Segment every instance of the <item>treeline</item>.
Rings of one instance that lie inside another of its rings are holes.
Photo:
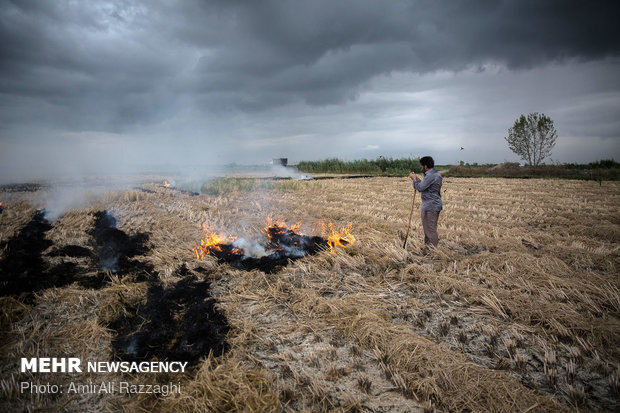
[[[442,171],[443,176],[466,177],[495,177],[532,178],[536,177],[545,178],[583,179],[602,180],[620,180],[620,164],[612,159],[582,164],[569,163],[549,165],[531,166],[521,166],[516,162],[507,162],[499,164],[471,164],[462,162],[458,165],[435,165],[436,169]],[[317,161],[302,161],[297,164],[298,171],[310,173],[358,174],[366,175],[405,176],[411,171],[420,171],[419,158],[399,158],[399,159],[380,157],[373,160],[365,159],[346,161],[337,158],[333,158]]]
[[[302,161],[297,164],[297,168],[302,172],[315,173],[340,173],[363,174],[402,175],[406,175],[411,171],[418,171],[420,167],[418,158],[401,158],[397,159],[391,158],[380,157],[374,160],[365,159],[349,161],[345,161],[337,158],[333,158],[317,161]]]
[[[581,179],[601,181],[606,180],[620,180],[620,164],[612,160],[600,160],[602,161],[593,162],[586,164],[563,164],[532,166],[521,166],[515,162],[506,162],[501,164],[493,165],[464,164],[450,167],[448,171],[443,174],[444,176],[463,177],[495,177],[518,178],[550,178]]]
[[[612,159],[607,160],[601,160],[596,162],[592,162],[585,165],[580,164],[570,163],[560,165],[570,169],[584,169],[584,165],[588,169],[616,169],[620,168],[620,163],[619,163]]]

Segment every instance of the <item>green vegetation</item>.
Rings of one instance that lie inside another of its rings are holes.
[[[255,179],[239,178],[216,178],[203,184],[201,188],[201,192],[211,195],[220,195],[226,193],[238,191],[251,191],[259,188],[259,184],[265,184],[268,182],[261,182]]]
[[[274,181],[274,189],[284,192],[291,191],[295,191],[307,188],[322,188],[322,184],[319,182],[315,182],[303,180],[298,180],[287,179],[281,180]]]
[[[563,167],[571,169],[616,169],[620,168],[620,163],[616,162],[612,159],[607,160],[601,160],[596,162],[592,162],[585,165],[572,163],[568,164],[562,164]]]
[[[442,171],[443,176],[462,177],[486,177],[527,178],[556,178],[594,180],[599,181],[620,179],[620,164],[612,159],[582,164],[564,164],[529,166],[521,166],[516,162],[507,162],[499,164],[471,164],[462,162],[458,165],[436,165],[435,169]],[[380,157],[375,160],[364,159],[351,161],[345,161],[335,158],[331,158],[319,161],[303,161],[298,163],[297,168],[301,171],[311,173],[353,174],[364,175],[397,176],[406,176],[411,171],[421,171],[418,159],[405,158],[397,159]]]
[[[472,164],[474,165],[464,164],[450,167],[447,172],[443,173],[444,176],[461,177],[494,177],[517,178],[553,178],[576,179],[601,181],[620,180],[620,164],[612,160],[602,160],[586,164],[565,164],[533,166],[521,166],[515,162],[507,162],[496,165],[489,164],[485,165]]]
[[[294,191],[309,187],[317,188],[321,188],[321,183],[308,181],[300,181],[288,179],[266,179],[237,177],[223,177],[210,180],[202,185],[200,192],[211,195],[221,195],[233,192],[245,192],[266,190]]]
[[[360,174],[383,175],[407,175],[410,171],[419,170],[420,166],[418,159],[406,158],[395,159],[391,158],[380,157],[374,160],[365,159],[349,161],[345,161],[335,158],[331,158],[319,161],[302,161],[297,164],[297,168],[301,171],[311,173],[337,173]]]

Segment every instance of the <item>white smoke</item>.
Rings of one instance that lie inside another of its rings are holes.
[[[280,246],[287,256],[291,256],[296,258],[300,258],[305,256],[307,255],[306,251],[301,248],[302,247],[294,246],[289,246],[281,244]]]
[[[231,244],[236,248],[243,250],[246,256],[256,258],[260,258],[264,256],[269,255],[266,250],[264,246],[254,240],[250,240],[245,238],[238,238]]]
[[[50,188],[42,197],[42,202],[44,207],[46,220],[54,221],[67,211],[71,209],[83,207],[93,201],[98,197],[92,192],[85,187],[80,185],[78,186],[55,186]]]
[[[71,209],[83,208],[101,201],[106,193],[110,193],[129,190],[138,186],[145,182],[136,176],[128,176],[126,177],[84,178],[77,178],[72,180],[54,181],[48,181],[43,189],[37,196],[37,202],[42,206],[45,211],[45,217],[50,221],[54,221]]]
[[[280,165],[271,165],[270,172],[276,177],[286,177],[298,180],[310,180],[314,178],[309,175],[302,174],[295,168],[291,167],[287,167]]]

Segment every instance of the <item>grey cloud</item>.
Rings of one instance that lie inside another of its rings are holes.
[[[174,94],[170,90],[159,105],[155,103],[162,93],[162,88],[177,70],[173,51],[163,56],[157,45],[157,31],[145,35],[135,20],[128,23],[118,14],[126,9],[113,10],[112,4],[94,3],[91,9],[86,2],[78,6],[68,2],[16,2],[4,4],[0,10],[0,37],[5,46],[0,53],[0,89],[3,93],[2,103],[19,101],[16,97],[30,97],[56,106],[57,110],[40,115],[45,118],[62,111],[65,115],[54,123],[73,129],[119,130],[123,125],[148,121],[154,107],[162,109],[174,101]],[[11,111],[32,111],[26,107],[12,107]]]
[[[0,9],[0,37],[4,46],[0,54],[0,87],[5,101],[16,96],[33,96],[63,106],[82,119],[99,118],[94,123],[97,129],[119,131],[124,127],[174,115],[180,103],[204,105],[206,109],[227,109],[253,110],[300,101],[313,105],[337,104],[356,98],[361,85],[375,76],[396,71],[426,72],[440,69],[459,70],[493,61],[515,68],[526,68],[559,59],[596,59],[619,53],[619,29],[614,20],[620,7],[614,2],[599,3],[555,1],[454,2],[450,1],[337,1],[287,2],[277,1],[243,2],[230,1],[134,2],[117,0],[109,2],[51,2],[23,1],[6,3]]]
[[[204,58],[198,68],[201,81],[215,89],[247,90],[251,93],[260,93],[266,89],[279,91],[291,99],[301,99],[311,104],[339,103],[355,94],[355,89],[373,76],[402,70],[422,73],[439,69],[458,70],[492,61],[500,63],[514,69],[527,68],[557,60],[568,59],[588,60],[618,54],[620,33],[613,19],[619,8],[612,3],[552,2],[519,1],[511,2],[342,2],[267,2],[246,4],[231,3],[228,17],[237,30],[223,40],[216,52]]]

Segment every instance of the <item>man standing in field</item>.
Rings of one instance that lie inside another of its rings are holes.
[[[439,214],[442,209],[441,189],[442,185],[442,177],[434,168],[434,159],[428,155],[419,160],[424,177],[422,181],[417,177],[415,173],[411,172],[409,176],[412,181],[414,189],[420,192],[422,200],[421,213],[421,220],[423,226],[425,247],[437,247],[438,243],[438,239],[437,226]]]

